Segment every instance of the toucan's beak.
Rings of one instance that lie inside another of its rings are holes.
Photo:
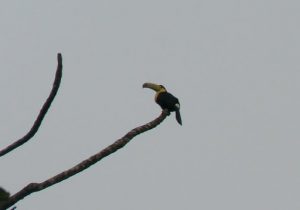
[[[161,86],[153,83],[144,83],[143,86],[143,88],[149,88],[155,91],[159,91],[161,88]]]

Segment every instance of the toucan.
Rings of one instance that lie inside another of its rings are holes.
[[[155,101],[162,109],[166,109],[171,112],[175,112],[176,116],[176,119],[179,124],[182,125],[182,122],[180,112],[180,104],[178,99],[174,96],[171,93],[167,92],[166,88],[162,85],[151,83],[148,82],[143,84],[143,88],[149,88],[155,91],[156,92],[155,97]]]

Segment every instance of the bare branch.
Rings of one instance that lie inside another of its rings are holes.
[[[63,69],[62,62],[62,56],[59,52],[57,55],[57,59],[58,63],[55,78],[51,92],[43,106],[40,111],[32,127],[27,134],[15,142],[0,151],[0,157],[3,156],[13,150],[22,145],[28,141],[35,135],[39,128],[48,110],[58,91],[60,84],[62,76],[62,67]]]
[[[43,182],[39,183],[31,183],[18,192],[14,195],[10,197],[8,201],[1,206],[0,205],[0,210],[5,209],[10,207],[25,197],[35,192],[40,191],[44,189],[60,182],[71,177],[72,176],[88,168],[102,159],[107,156],[115,152],[125,146],[132,139],[136,136],[153,128],[160,124],[169,114],[169,110],[163,110],[160,116],[148,123],[133,129],[127,133],[127,134],[96,154],[92,156],[71,168],[56,175]]]

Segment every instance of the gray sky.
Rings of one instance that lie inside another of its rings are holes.
[[[195,1],[154,0],[150,1],[80,1],[76,0],[52,1],[11,1],[2,1],[0,9],[0,41],[1,75],[0,79],[1,111],[1,149],[27,132],[50,91],[56,67],[56,53],[61,52],[63,56],[64,72],[61,88],[39,132],[29,143],[0,159],[1,169],[1,185],[14,194],[30,182],[40,182],[74,165],[110,144],[133,128],[157,117],[160,113],[160,107],[153,102],[154,92],[141,88],[144,81],[164,84],[168,90],[180,99],[183,127],[178,125],[173,114],[157,128],[139,136],[123,149],[76,176],[41,192],[33,194],[17,204],[18,208],[34,210],[70,209],[151,210],[155,209],[256,210],[300,210],[300,166],[299,99],[300,5],[298,1],[261,0]]]

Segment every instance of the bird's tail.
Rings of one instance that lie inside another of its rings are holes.
[[[178,109],[174,112],[176,112],[176,119],[179,124],[182,125],[182,121],[179,109]]]

